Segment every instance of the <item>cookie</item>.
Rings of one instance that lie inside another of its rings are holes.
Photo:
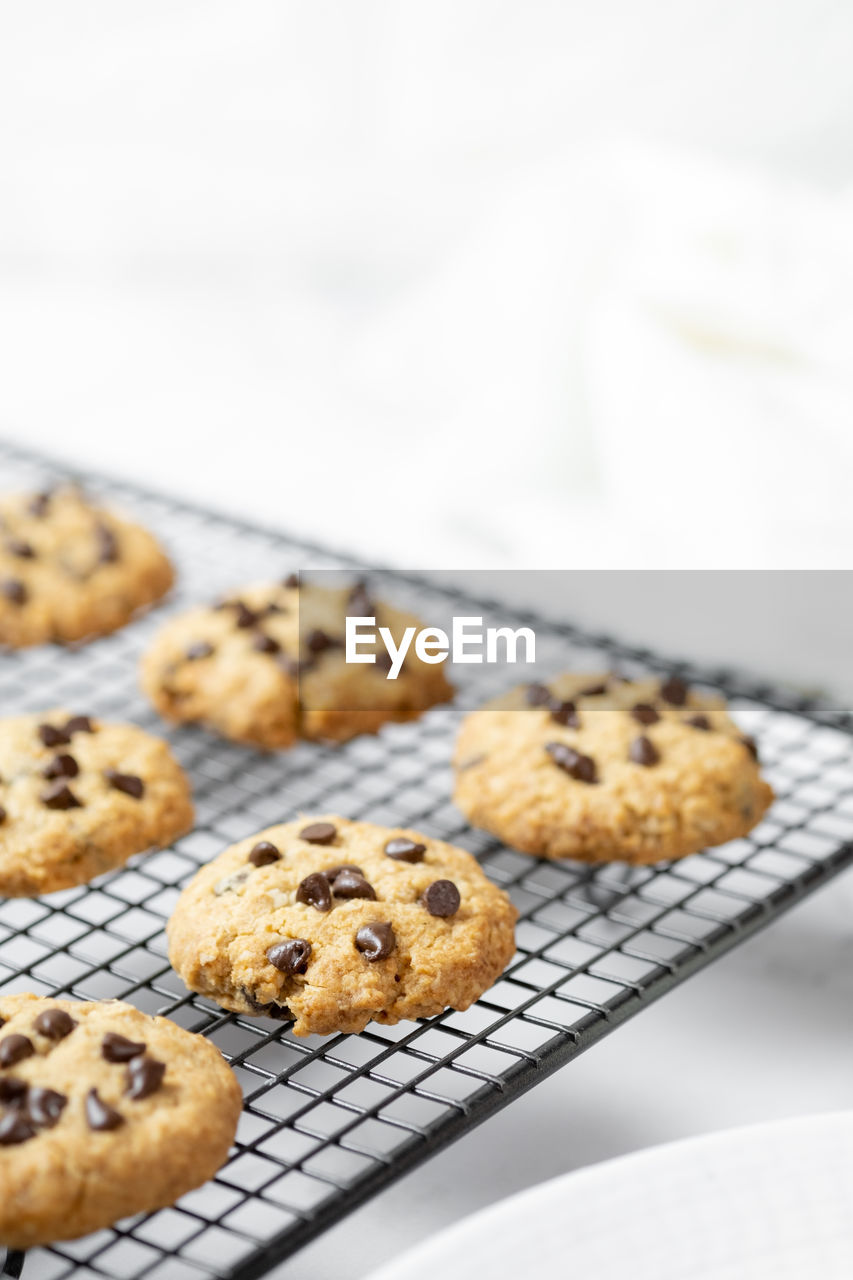
[[[173,584],[173,567],[154,537],[146,530],[88,502],[78,489],[68,486],[45,494],[11,496],[0,502],[0,644],[17,648],[48,642],[70,643],[106,634],[124,626],[137,611],[163,597]]]
[[[132,725],[106,724],[93,718],[56,710],[0,720],[0,896],[34,896],[81,884],[124,863],[131,856],[154,846],[166,846],[192,827],[194,815],[189,782],[165,742]]]
[[[242,1100],[237,1079],[213,1044],[161,1017],[151,1017],[119,1001],[79,1002],[17,994],[0,999],[0,1242],[16,1249],[82,1236],[129,1215],[172,1205],[179,1196],[209,1180],[225,1160],[236,1131]]]
[[[212,607],[193,609],[165,625],[142,662],[142,686],[161,715],[176,723],[198,722],[235,741],[270,749],[290,747],[298,738],[341,742],[363,732],[376,732],[385,722],[412,720],[435,704],[449,700],[454,695],[440,665],[424,663],[411,650],[397,679],[387,679],[387,664],[346,664],[344,647],[345,619],[348,613],[377,617],[377,626],[387,626],[398,640],[406,627],[422,625],[412,616],[369,600],[361,586],[350,590],[304,585],[290,579],[283,583],[250,586]]]
[[[231,847],[197,873],[180,898],[167,928],[170,962],[188,986],[236,1012],[295,1019],[295,1035],[362,1031],[371,1019],[385,1024],[435,1015],[448,1006],[463,1011],[493,983],[513,955],[516,912],[508,897],[487,879],[474,858],[465,851],[414,832],[324,816],[272,827]]]
[[[774,797],[760,773],[755,745],[731,720],[722,701],[692,692],[680,678],[631,682],[612,677],[571,674],[542,685],[524,686],[464,718],[455,749],[455,802],[469,820],[518,850],[543,857],[648,863],[685,856],[746,834],[759,822]]]

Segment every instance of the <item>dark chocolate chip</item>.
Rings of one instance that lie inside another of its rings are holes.
[[[114,531],[101,522],[96,527],[95,531],[99,562],[105,564],[118,562],[119,557],[119,548],[118,539]]]
[[[302,880],[296,891],[296,901],[313,907],[317,910],[324,913],[329,911],[332,906],[332,896],[330,887],[327,879],[320,871],[309,875]]]
[[[529,706],[546,706],[550,704],[551,700],[551,694],[549,690],[545,685],[537,683],[533,683],[527,686],[525,693],[525,700]]]
[[[242,601],[237,601],[231,606],[235,609],[236,615],[235,622],[238,629],[248,629],[256,625],[259,616]]]
[[[590,784],[597,783],[597,767],[594,759],[577,751],[566,744],[557,742],[546,744],[545,749],[551,757],[555,764],[576,780]]]
[[[432,916],[443,918],[450,917],[458,911],[461,901],[460,893],[456,885],[451,880],[444,879],[433,882],[421,895],[420,902]]]
[[[283,587],[290,589],[295,589],[299,587],[299,573],[290,573],[283,581]]]
[[[115,1032],[107,1032],[102,1039],[101,1052],[105,1060],[112,1063],[124,1063],[144,1053],[147,1045],[143,1042],[135,1042]]]
[[[140,1100],[154,1093],[161,1087],[166,1069],[166,1064],[149,1056],[139,1056],[130,1061],[127,1070],[127,1080],[125,1092],[131,1099]]]
[[[578,696],[584,696],[589,697],[600,696],[604,694],[608,691],[608,685],[606,681],[602,681],[591,685],[585,688],[581,689]]]
[[[39,1014],[33,1023],[35,1031],[53,1041],[58,1041],[64,1039],[73,1030],[77,1023],[66,1011],[59,1008],[50,1008]]]
[[[395,860],[413,864],[421,862],[426,851],[426,846],[407,837],[394,837],[387,842],[384,847],[385,854]]]
[[[0,1040],[0,1068],[7,1068],[34,1055],[35,1049],[30,1039],[24,1035],[13,1033]]]
[[[641,735],[634,739],[629,748],[629,757],[632,762],[642,766],[649,767],[658,763],[660,759],[660,753],[648,737]]]
[[[6,1113],[0,1121],[0,1145],[16,1145],[24,1142],[34,1137],[37,1132],[23,1112],[16,1109]]]
[[[659,713],[652,704],[644,703],[637,703],[632,708],[630,714],[639,723],[645,725],[650,725],[658,722],[661,718]]]
[[[757,744],[755,739],[749,735],[741,735],[740,740],[754,760],[758,761],[759,757]]]
[[[7,812],[3,806],[0,806],[0,825],[6,820],[7,816]]]
[[[698,714],[687,719],[686,723],[697,730],[706,731],[710,731],[712,727],[710,719],[705,714]]]
[[[35,558],[35,551],[31,544],[23,539],[13,538],[9,538],[5,544],[5,548],[8,553],[17,558],[26,559],[31,559]]]
[[[281,650],[281,645],[275,638],[264,633],[258,633],[254,638],[252,647],[256,651],[265,654],[278,654]]]
[[[29,1087],[25,1081],[14,1077],[0,1078],[0,1103],[7,1105],[21,1103],[26,1096]]]
[[[360,876],[364,876],[363,869],[355,864],[347,863],[345,864],[337,864],[331,867],[324,869],[321,873],[331,885],[339,874],[344,871],[357,873]]]
[[[373,888],[361,873],[347,869],[343,869],[335,876],[331,884],[332,893],[334,897],[347,900],[352,899],[361,899],[376,900],[376,894]]]
[[[188,661],[195,661],[203,659],[210,656],[214,653],[214,646],[208,642],[204,641],[200,641],[192,644],[185,650],[184,658]]]
[[[43,745],[50,748],[63,745],[69,745],[71,739],[67,729],[60,729],[47,723],[38,725],[37,733]]]
[[[565,701],[553,700],[550,704],[550,715],[552,720],[561,725],[573,728],[579,728],[581,723],[575,707],[575,703],[569,700]]]
[[[311,823],[298,832],[300,838],[312,844],[325,846],[331,844],[336,837],[337,831],[333,824],[325,822]]]
[[[75,778],[79,773],[79,767],[74,757],[69,754],[58,754],[43,770],[43,776],[48,779],[65,778]]]
[[[37,518],[42,518],[47,512],[52,496],[51,492],[45,491],[34,495],[30,500],[28,507],[29,513]]]
[[[268,841],[260,841],[253,846],[248,856],[248,861],[257,867],[268,865],[280,860],[281,856],[280,852],[275,845]]]
[[[55,1090],[35,1086],[30,1089],[26,1098],[26,1112],[32,1124],[38,1128],[53,1128],[60,1118],[68,1102],[67,1096]]]
[[[94,733],[95,729],[90,717],[85,715],[77,715],[70,718],[65,726],[64,732],[69,737],[78,732]]]
[[[124,1123],[124,1119],[118,1112],[108,1105],[100,1097],[96,1088],[92,1088],[86,1096],[85,1108],[87,1123],[92,1130],[99,1131],[107,1131],[116,1129]]]
[[[339,647],[340,642],[329,635],[323,630],[319,628],[314,628],[307,633],[305,640],[305,646],[310,653],[315,655],[325,651],[330,648]]]
[[[19,606],[25,604],[28,598],[28,594],[27,589],[23,582],[17,579],[5,579],[0,584],[0,594],[11,603]]]
[[[137,800],[143,797],[145,788],[142,779],[134,775],[125,774],[111,768],[104,769],[104,777],[112,788]]]
[[[41,793],[40,798],[47,808],[57,810],[68,810],[82,806],[80,802],[64,781],[60,777]]]
[[[386,922],[374,922],[362,926],[357,932],[355,938],[355,947],[369,962],[375,962],[390,956],[396,946],[396,938],[391,924]]]
[[[301,974],[305,973],[312,953],[312,947],[310,942],[304,939],[297,938],[288,940],[276,945],[267,951],[267,958],[272,965],[286,975]]]
[[[660,696],[668,703],[675,706],[684,706],[688,693],[688,684],[678,676],[671,676],[660,685]]]

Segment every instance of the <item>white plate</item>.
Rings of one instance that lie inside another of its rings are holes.
[[[373,1274],[372,1280],[525,1280],[529,1277],[576,1278],[580,1280],[850,1280],[853,1275],[853,1112],[799,1118],[705,1136],[641,1152],[560,1177],[504,1201],[463,1221]]]

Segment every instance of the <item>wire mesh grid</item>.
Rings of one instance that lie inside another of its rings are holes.
[[[113,636],[75,650],[38,649],[0,656],[0,708],[4,714],[62,706],[77,712],[126,718],[169,737],[196,788],[197,826],[189,836],[87,886],[37,899],[0,901],[0,990],[123,999],[209,1037],[232,1061],[246,1102],[235,1148],[216,1179],[160,1213],[134,1217],[79,1241],[7,1256],[3,1273],[35,1280],[104,1276],[189,1280],[257,1277],[412,1167],[477,1124],[669,989],[753,932],[853,861],[853,721],[833,707],[761,686],[727,672],[701,672],[606,638],[588,635],[410,576],[385,583],[428,619],[450,605],[534,626],[558,669],[618,667],[627,674],[676,670],[727,694],[740,724],[759,739],[765,770],[779,797],[769,815],[749,837],[684,860],[645,868],[544,863],[516,853],[467,825],[450,803],[450,750],[460,712],[490,696],[500,672],[473,666],[455,704],[334,749],[307,743],[274,757],[223,742],[193,727],[167,731],[137,690],[137,659],[166,613],[245,581],[300,568],[346,566],[346,557],[110,480],[89,481],[90,492],[129,511],[160,534],[180,568],[181,586],[173,602]],[[489,877],[508,891],[520,911],[516,956],[498,983],[468,1011],[390,1027],[372,1024],[360,1035],[295,1038],[280,1021],[227,1014],[208,999],[188,993],[167,963],[163,927],[181,888],[199,866],[229,843],[267,825],[314,810],[420,829],[473,851]],[[2,488],[38,488],[58,473],[47,461],[0,443]],[[384,573],[369,577],[379,594]]]

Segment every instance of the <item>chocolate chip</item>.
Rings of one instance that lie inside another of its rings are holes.
[[[0,825],[6,820],[7,816],[7,812],[3,806],[0,806]]]
[[[757,744],[755,739],[749,735],[742,735],[740,738],[740,742],[744,745],[749,753],[755,761],[758,761],[759,757]]]
[[[0,1068],[6,1068],[30,1057],[36,1052],[30,1039],[24,1035],[13,1033],[0,1040]]]
[[[108,1105],[100,1098],[97,1089],[93,1088],[88,1092],[85,1102],[85,1108],[87,1123],[92,1130],[99,1131],[107,1131],[116,1129],[124,1123],[124,1119],[118,1112]]]
[[[688,684],[678,676],[671,676],[660,685],[660,696],[667,702],[675,706],[684,706],[688,693]]]
[[[95,535],[99,562],[103,564],[114,563],[119,560],[119,546],[116,533],[103,523],[96,525]]]
[[[366,582],[360,580],[353,587],[349,595],[347,605],[347,611],[354,616],[370,616],[374,614],[375,606],[370,596]]]
[[[187,647],[184,656],[187,661],[195,661],[203,659],[210,656],[214,653],[214,646],[208,642],[204,641],[200,641],[194,643]]]
[[[248,629],[256,625],[258,617],[255,611],[246,606],[244,602],[240,601],[235,601],[232,607],[236,610],[236,626],[240,629]]]
[[[642,766],[649,767],[659,763],[660,755],[657,749],[648,737],[641,735],[634,739],[629,748],[629,757],[632,762]]]
[[[344,871],[353,872],[360,876],[364,876],[363,868],[351,863],[337,864],[331,867],[324,869],[321,873],[331,885],[339,874]]]
[[[273,947],[267,951],[267,958],[272,965],[286,975],[299,974],[305,973],[312,953],[312,947],[310,942],[304,939],[295,938],[287,940]]]
[[[79,767],[74,757],[68,754],[59,754],[43,768],[43,776],[48,779],[65,778],[73,778],[79,774]]]
[[[333,824],[325,822],[320,822],[307,825],[298,833],[300,838],[312,844],[324,846],[331,844],[336,837],[337,831]]]
[[[590,784],[597,783],[597,767],[595,761],[590,757],[581,753],[564,743],[554,742],[546,745],[545,749],[551,757],[555,764],[575,779]]]
[[[143,797],[145,788],[142,779],[134,775],[121,773],[114,769],[110,768],[104,770],[104,777],[112,788],[137,800]]]
[[[94,733],[95,729],[90,717],[85,715],[77,715],[70,718],[67,722],[64,730],[65,734],[69,737],[78,732]]]
[[[248,856],[248,861],[257,867],[268,865],[280,860],[281,856],[280,852],[275,845],[268,841],[260,841],[253,846]]]
[[[314,627],[305,638],[305,646],[309,653],[323,653],[328,649],[336,649],[340,646],[340,642],[319,627]]]
[[[327,879],[320,871],[309,875],[302,880],[296,891],[296,902],[311,906],[323,913],[328,912],[332,906],[332,896],[330,887]]]
[[[58,1041],[64,1039],[73,1030],[77,1023],[65,1010],[58,1008],[50,1008],[39,1014],[34,1022],[34,1029],[40,1034],[53,1041]]]
[[[690,726],[702,731],[710,731],[712,727],[710,719],[705,714],[698,714],[689,718],[685,721]]]
[[[450,880],[442,879],[434,882],[424,891],[420,898],[420,902],[432,916],[443,918],[450,917],[458,911],[461,901],[460,893],[456,885]]]
[[[68,1102],[67,1096],[55,1090],[35,1086],[29,1090],[26,1100],[26,1112],[32,1124],[39,1128],[52,1128],[59,1120]]]
[[[550,715],[552,720],[561,725],[574,728],[579,728],[581,723],[574,702],[554,700],[550,704]]]
[[[141,1056],[133,1059],[128,1066],[125,1093],[135,1100],[140,1100],[154,1093],[161,1087],[166,1069],[166,1064],[158,1060],[145,1056]]]
[[[384,847],[385,854],[395,860],[413,864],[421,862],[426,851],[426,846],[407,837],[394,837],[387,842]]]
[[[284,588],[295,589],[299,587],[299,573],[290,573],[283,581]]]
[[[549,690],[545,685],[537,683],[533,683],[528,685],[525,691],[525,700],[529,706],[546,706],[550,704],[551,700],[551,694]]]
[[[390,923],[382,922],[375,922],[362,926],[357,932],[355,938],[355,947],[369,962],[375,962],[390,956],[394,949],[396,942],[394,931]]]
[[[644,725],[650,725],[658,722],[661,718],[659,713],[652,704],[644,703],[637,703],[632,708],[630,714],[636,721]]]
[[[17,1145],[35,1137],[36,1130],[25,1115],[16,1109],[8,1112],[0,1121],[0,1145]]]
[[[37,733],[44,746],[50,748],[63,745],[69,745],[71,740],[67,729],[60,729],[47,723],[38,725]]]
[[[16,579],[5,579],[0,584],[0,592],[9,602],[19,606],[25,604],[28,598],[28,593],[24,583]]]
[[[275,638],[264,633],[258,633],[254,638],[252,647],[256,651],[265,654],[278,654],[281,650],[281,645]]]
[[[107,1032],[102,1039],[101,1052],[105,1060],[112,1063],[124,1063],[144,1053],[147,1045],[143,1042],[135,1042],[115,1032]]]
[[[361,873],[348,869],[342,869],[334,878],[331,884],[333,896],[346,900],[353,899],[361,899],[376,900],[376,894],[373,888]]]
[[[608,685],[606,681],[602,681],[591,685],[585,688],[581,689],[578,696],[584,696],[589,697],[600,696],[604,694],[608,691]]]
[[[9,538],[5,544],[5,549],[11,555],[23,559],[31,559],[35,558],[35,551],[31,544],[23,539]]]
[[[41,801],[49,808],[55,810],[68,810],[82,806],[78,799],[62,779],[58,779],[40,794]]]
[[[42,518],[47,512],[52,496],[51,492],[45,491],[34,495],[30,500],[28,507],[29,513],[37,518]]]
[[[25,1081],[14,1077],[0,1078],[0,1102],[7,1105],[22,1102],[26,1096],[29,1087]]]

